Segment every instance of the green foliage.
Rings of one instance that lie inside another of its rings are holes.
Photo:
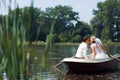
[[[52,8],[53,7],[49,8],[49,7],[44,11],[43,11],[40,9],[39,9],[32,7],[32,6],[19,9],[17,8],[14,10],[10,10],[9,13],[8,17],[10,17],[9,21],[11,26],[13,25],[12,23],[13,19],[12,21],[12,14],[13,16],[15,12],[17,12],[16,15],[16,20],[20,20],[18,19],[22,20],[18,22],[18,24],[22,24],[23,22],[23,25],[26,29],[27,27],[26,34],[26,40],[31,42],[37,40],[42,41],[46,41],[47,35],[49,35],[51,33],[50,29],[51,31],[51,27],[53,24],[54,21],[54,31],[51,32],[57,36],[53,38],[57,38],[52,42],[65,42],[69,41],[69,42],[73,40],[71,40],[74,36],[79,35],[82,37],[86,34],[92,33],[91,32],[91,30],[88,24],[83,22],[79,21],[78,13],[72,10],[72,7],[68,6],[63,6],[59,5]],[[66,36],[61,36],[64,31]],[[61,40],[62,38],[63,37],[64,40]],[[76,41],[75,39],[74,41]],[[81,31],[78,31],[79,30]]]
[[[8,5],[10,6],[8,15],[4,16],[2,19],[3,23],[0,24],[0,46],[3,51],[4,54],[3,57],[1,70],[6,72],[7,76],[9,80],[16,80],[20,79],[23,80],[27,80],[28,78],[28,70],[26,70],[27,65],[28,66],[27,62],[29,59],[27,55],[29,54],[27,54],[29,50],[28,45],[27,47],[25,43],[26,41],[26,30],[29,33],[28,31],[30,27],[32,20],[32,13],[29,15],[31,15],[28,21],[28,23],[23,22],[25,21],[23,15],[24,17],[24,11],[26,11],[22,9],[21,14],[19,13],[19,9],[16,5],[16,3],[14,3],[15,5],[15,9],[17,10],[13,11],[11,9],[11,4]],[[31,5],[31,9],[33,7],[32,3]],[[10,4],[11,2],[11,0],[10,0]],[[27,25],[27,27],[24,26]],[[3,4],[5,4],[4,2]]]
[[[60,42],[59,41],[59,39],[56,33],[51,36],[53,37],[52,40],[53,38],[52,43]]]
[[[113,42],[111,40],[107,40],[103,39],[103,42],[105,46],[113,46]]]
[[[99,2],[97,5],[98,9],[93,11],[95,16],[91,21],[92,30],[94,31],[93,34],[94,34],[98,37],[103,38],[107,40],[109,39],[113,41],[118,40],[116,41],[120,41],[120,38],[118,37],[120,34],[120,26],[119,28],[120,24],[119,25],[120,21],[120,14],[119,16],[120,10],[120,1],[118,0],[107,0],[104,2]]]
[[[101,34],[103,36],[100,38],[107,40],[109,40],[110,36],[109,33],[110,35],[110,30],[108,28],[104,28]]]
[[[67,36],[69,35],[65,34],[68,32],[64,32],[60,34],[59,37],[60,41],[63,42],[67,42],[68,41],[68,37]]]
[[[73,42],[81,42],[82,39],[80,35],[76,35],[70,40]]]

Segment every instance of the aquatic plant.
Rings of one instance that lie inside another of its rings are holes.
[[[24,19],[24,14],[25,10],[23,8],[22,13],[19,17],[19,7],[17,5],[16,0],[14,0],[14,6],[16,10],[11,14],[6,15],[1,18],[2,21],[0,25],[0,46],[3,51],[3,54],[2,65],[0,69],[1,70],[5,72],[3,73],[6,73],[9,80],[19,80],[17,79],[23,80],[27,80],[28,78],[28,64],[27,64],[29,60],[29,55],[30,55],[29,51],[29,47],[27,46],[26,45],[26,31],[29,26],[30,25],[32,24],[30,23],[25,23],[23,17]],[[1,10],[3,10],[2,7],[4,7],[4,9],[8,8],[8,12],[11,12],[11,6],[12,1],[10,0],[9,0],[9,4],[7,6],[6,1],[7,0],[1,0],[0,2],[1,6]],[[30,21],[32,20],[32,16],[30,16]],[[25,27],[25,24],[29,25],[28,26],[28,27]],[[32,7],[33,5],[33,1],[31,6]]]

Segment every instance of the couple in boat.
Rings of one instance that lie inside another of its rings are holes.
[[[83,41],[79,46],[77,51],[75,55],[75,58],[86,59],[95,59],[108,58],[109,57],[106,53],[106,52],[105,48],[100,39],[95,37],[96,36],[85,36],[83,39]]]

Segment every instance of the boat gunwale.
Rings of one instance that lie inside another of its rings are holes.
[[[64,63],[65,62],[72,62],[85,63],[100,63],[110,61],[115,59],[116,57],[116,59],[119,58],[120,58],[120,54],[118,54],[114,55],[115,58],[109,58],[111,57],[107,58],[97,59],[82,59],[70,57],[71,58],[65,58],[62,60],[60,61]]]

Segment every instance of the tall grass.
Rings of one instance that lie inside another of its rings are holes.
[[[32,49],[27,45],[26,44],[26,30],[28,35],[30,35],[30,34],[29,30],[32,25],[32,21],[33,13],[32,9],[33,7],[33,0],[31,0],[31,6],[30,11],[31,11],[28,23],[27,24],[24,20],[25,15],[24,17],[25,10],[23,8],[21,16],[19,16],[19,7],[17,5],[16,0],[1,0],[0,3],[0,8],[1,10],[5,9],[6,10],[5,8],[9,8],[9,13],[11,10],[11,1],[14,1],[14,8],[16,9],[15,12],[12,13],[7,15],[2,18],[2,23],[0,25],[0,47],[3,51],[3,53],[2,66],[1,65],[0,70],[5,72],[7,74],[8,80],[28,80],[29,76],[28,77],[29,71],[28,67],[29,63],[28,64],[30,53],[28,52]],[[53,23],[51,25],[51,30],[49,35],[47,39],[45,50],[45,53],[42,58],[42,66],[45,70],[46,66],[46,56],[50,46],[52,42],[52,34],[54,27],[55,21],[53,21]],[[9,6],[7,7],[6,1],[9,2]]]
[[[28,49],[29,51],[28,45],[27,47],[25,43],[26,41],[26,32],[27,28],[23,25],[25,25],[25,23],[22,18],[24,14],[24,9],[22,12],[21,18],[17,17],[19,16],[19,11],[18,11],[19,9],[16,3],[16,0],[14,0],[14,4],[16,9],[17,9],[13,14],[9,14],[5,16],[6,17],[2,19],[2,24],[0,24],[0,46],[3,51],[4,55],[3,54],[2,65],[0,69],[0,70],[4,71],[6,73],[9,80],[26,80],[28,79],[27,72],[28,74],[26,67],[27,69],[27,62],[29,58],[29,54]],[[6,0],[1,0],[1,4],[6,7]],[[9,11],[11,11],[11,0],[9,0]],[[27,23],[29,27],[29,25],[32,23]],[[31,19],[30,22],[32,19],[31,17]]]

